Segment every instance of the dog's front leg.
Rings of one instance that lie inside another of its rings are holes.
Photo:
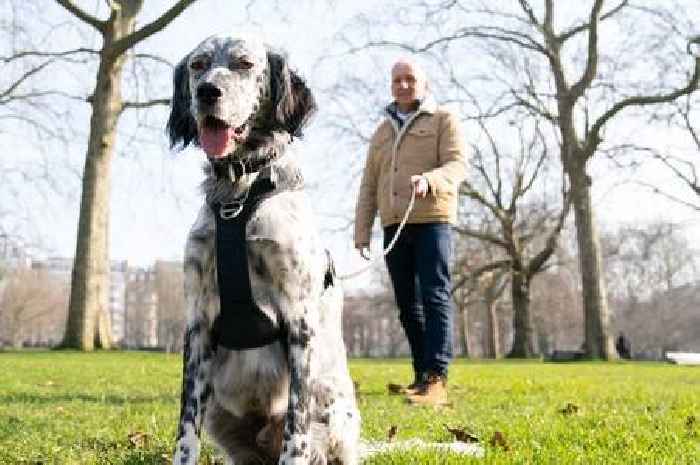
[[[210,305],[212,284],[211,264],[212,257],[208,237],[194,237],[191,233],[186,250],[185,259],[185,293],[188,321],[185,333],[183,361],[183,374],[180,417],[176,444],[173,459],[173,465],[196,465],[199,453],[199,439],[207,403],[212,391],[210,373],[213,354],[209,322],[210,318],[207,314],[207,310]]]
[[[285,421],[282,452],[279,463],[281,465],[305,465],[309,463],[311,452],[309,436],[310,420],[311,386],[310,366],[311,350],[310,340],[314,336],[311,322],[307,320],[305,315],[291,319],[287,324],[288,362],[290,373],[289,403]],[[305,306],[302,315],[312,313],[312,310]]]
[[[208,343],[207,331],[199,321],[187,326],[185,337],[184,348],[182,393],[181,396],[181,409],[177,440],[173,460],[173,465],[195,465],[199,454],[199,439],[207,402],[211,393],[211,387],[209,374],[212,355]]]

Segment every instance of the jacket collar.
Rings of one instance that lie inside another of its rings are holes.
[[[415,114],[425,113],[432,114],[437,110],[437,104],[435,100],[429,93],[425,98],[419,101],[418,107]],[[397,117],[397,105],[395,101],[393,101],[384,108],[384,112],[385,116],[396,119]]]

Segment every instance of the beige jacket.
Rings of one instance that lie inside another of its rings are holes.
[[[357,248],[369,245],[372,226],[378,209],[382,227],[400,223],[410,200],[412,189],[409,177],[421,174],[427,178],[430,191],[425,198],[417,198],[407,223],[455,222],[458,202],[458,187],[465,177],[464,145],[457,117],[438,106],[429,98],[423,101],[416,112],[400,128],[392,114],[395,103],[386,108],[386,117],[372,136],[356,205],[354,241]]]

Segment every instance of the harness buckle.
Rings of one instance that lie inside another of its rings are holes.
[[[219,213],[220,217],[224,220],[230,220],[234,218],[239,215],[243,208],[245,202],[235,201],[237,202],[232,202],[220,205]]]
[[[247,173],[245,164],[243,160],[239,159],[229,159],[229,174],[231,179],[236,180],[242,177]],[[236,174],[236,168],[240,166],[240,173]]]

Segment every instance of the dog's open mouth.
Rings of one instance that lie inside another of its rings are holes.
[[[245,142],[249,130],[247,122],[237,127],[233,127],[229,125],[224,121],[214,116],[206,116],[200,125],[199,134],[199,141],[202,148],[209,157],[214,158],[220,158],[224,157],[235,148],[235,144],[239,144]]]

